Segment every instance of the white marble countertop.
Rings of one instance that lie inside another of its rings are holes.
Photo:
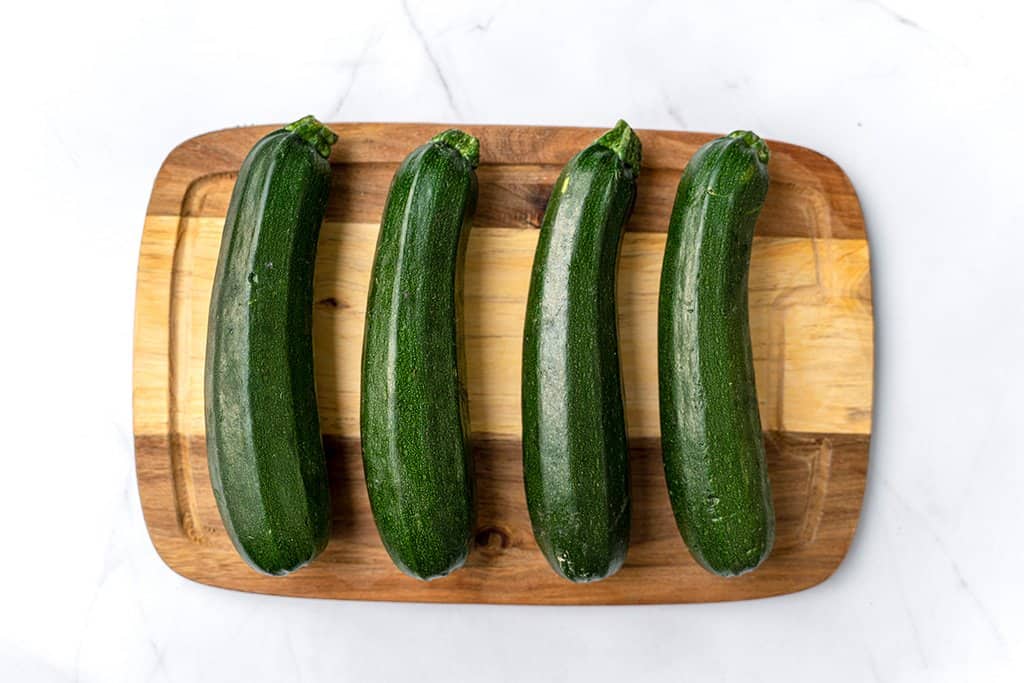
[[[0,338],[5,440],[0,495],[4,534],[0,588],[0,679],[7,681],[96,681],[545,680],[1024,681],[1024,590],[1022,562],[1024,318],[1021,66],[1024,62],[1017,2],[937,3],[922,0],[735,2],[510,2],[243,3],[231,8],[208,2],[101,2],[21,5],[0,28],[5,97],[0,187],[6,216],[0,281],[6,325]],[[827,583],[800,594],[745,603],[627,608],[547,608],[349,603],[246,595],[192,584],[164,567],[148,540],[135,487],[130,400],[134,281],[142,219],[155,173],[168,150],[187,137],[222,127],[291,120],[307,112],[330,121],[418,121],[608,126],[621,116],[637,127],[725,132],[739,127],[820,150],[845,167],[861,197],[871,240],[877,332],[877,390],[869,482],[859,529],[847,560]]]

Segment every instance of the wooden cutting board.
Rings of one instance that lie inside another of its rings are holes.
[[[836,163],[809,149],[772,141],[771,188],[757,227],[750,274],[750,312],[758,391],[777,517],[777,543],[771,556],[758,571],[735,579],[718,578],[702,570],[688,554],[673,522],[660,460],[656,360],[656,314],[659,275],[668,219],[680,173],[693,152],[713,135],[641,130],[644,158],[636,207],[621,250],[618,293],[620,339],[633,479],[632,539],[625,567],[611,579],[588,585],[573,585],[551,572],[532,537],[522,483],[520,436],[520,362],[524,309],[533,254],[549,191],[563,164],[602,132],[596,129],[506,126],[465,126],[481,140],[478,208],[468,245],[464,305],[470,413],[476,463],[479,519],[473,548],[465,568],[428,584],[404,576],[392,565],[376,533],[364,484],[358,437],[358,392],[364,309],[379,220],[393,171],[409,152],[446,126],[438,124],[333,124],[341,139],[330,156],[335,176],[316,264],[314,338],[319,404],[331,478],[333,529],[327,550],[309,566],[284,579],[262,576],[243,564],[225,534],[209,483],[204,438],[203,371],[208,303],[226,208],[238,169],[251,146],[277,125],[224,130],[189,139],[171,152],[158,174],[147,213],[139,260],[134,351],[134,423],[137,473],[145,520],[157,552],[175,572],[202,583],[252,592],[348,599],[476,603],[575,604],[681,603],[745,599],[789,593],[819,584],[838,567],[854,535],[865,485],[872,408],[873,326],[869,253],[860,207],[850,182]]]

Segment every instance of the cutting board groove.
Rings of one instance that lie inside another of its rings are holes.
[[[561,165],[602,131],[591,129],[467,125],[481,139],[480,198],[467,252],[464,307],[470,416],[477,475],[479,518],[471,557],[462,571],[428,584],[403,576],[390,562],[376,534],[363,481],[358,442],[358,387],[364,307],[378,224],[392,174],[404,155],[445,126],[420,124],[334,124],[341,139],[332,153],[333,185],[316,264],[314,334],[318,398],[331,478],[333,529],[329,548],[313,564],[286,578],[265,577],[249,569],[233,551],[218,516],[206,466],[202,395],[207,311],[223,221],[237,171],[248,149],[274,126],[228,129],[188,140],[171,152],[157,176],[147,214],[139,259],[135,341],[134,401],[137,474],[146,523],[157,551],[173,570],[202,583],[255,592],[350,599],[545,604],[617,604],[733,600],[781,594],[811,587],[828,577],[843,559],[856,527],[865,482],[871,421],[873,334],[869,253],[859,203],[845,174],[825,156],[800,147],[772,141],[772,185],[757,227],[750,277],[750,311],[758,390],[778,519],[776,551],[758,571],[730,581],[703,572],[686,552],[672,519],[660,463],[656,362],[656,307],[664,236],[679,174],[692,153],[713,135],[640,130],[645,154],[636,210],[622,244],[618,290],[620,340],[633,476],[634,521],[627,565],[610,580],[584,586],[571,585],[550,571],[532,538],[522,485],[519,404],[521,335],[530,268],[545,204]]]

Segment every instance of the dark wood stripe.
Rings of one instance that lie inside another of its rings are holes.
[[[179,573],[205,583],[239,589],[290,595],[315,595],[338,598],[465,602],[607,604],[642,602],[693,602],[761,597],[799,590],[823,581],[838,565],[853,537],[864,489],[869,443],[867,435],[768,433],[766,441],[777,516],[777,545],[769,561],[755,573],[730,581],[711,576],[695,565],[685,550],[675,526],[665,488],[657,439],[635,440],[631,445],[633,485],[633,526],[627,566],[614,578],[583,588],[558,580],[546,565],[533,540],[522,486],[520,442],[481,434],[474,438],[479,519],[471,557],[465,568],[442,581],[424,584],[407,579],[393,568],[377,537],[364,485],[358,439],[325,436],[330,467],[334,525],[328,550],[313,565],[287,578],[267,580],[242,565],[225,537],[208,481],[203,437],[189,439],[198,510],[204,533],[202,543],[188,537],[180,527],[173,493],[170,440],[161,435],[136,436],[136,455],[141,497],[151,537],[165,560]]]
[[[551,188],[563,164],[601,131],[593,129],[466,126],[481,137],[480,198],[474,224],[479,227],[539,228]],[[864,238],[863,219],[852,187],[840,168],[824,156],[801,147],[773,141],[772,184],[757,230],[763,236]],[[409,124],[344,124],[337,126],[342,139],[333,153],[334,185],[326,216],[331,221],[378,222],[394,171],[402,158],[441,126]],[[224,217],[237,170],[250,146],[273,126],[218,131],[187,141],[171,152],[156,181],[149,209],[150,215]],[[630,230],[661,232],[666,230],[679,174],[693,152],[713,135],[662,131],[640,131],[645,147],[645,162]]]

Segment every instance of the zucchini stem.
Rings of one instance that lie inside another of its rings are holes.
[[[450,129],[434,136],[430,141],[444,144],[453,148],[469,161],[472,167],[477,168],[479,161],[479,142],[477,138],[465,132],[458,129]]]
[[[729,134],[728,137],[742,140],[754,149],[759,160],[763,163],[767,163],[770,158],[770,151],[764,140],[754,133],[750,131],[737,130]]]
[[[326,126],[318,121],[314,116],[308,115],[288,125],[283,129],[297,135],[315,149],[323,158],[329,158],[331,147],[337,141],[338,136]]]
[[[628,167],[637,175],[640,171],[642,152],[640,139],[633,130],[625,121],[620,119],[613,128],[598,138],[594,144],[603,146],[613,151],[622,161]]]

